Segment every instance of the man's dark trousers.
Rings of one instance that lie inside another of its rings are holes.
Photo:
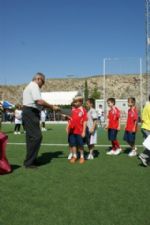
[[[38,155],[38,151],[39,151],[42,139],[42,135],[40,127],[40,111],[37,109],[30,107],[25,107],[27,106],[23,107],[23,122],[26,134],[26,147],[27,151],[26,156],[24,163],[24,166],[27,167],[34,165],[36,159]]]

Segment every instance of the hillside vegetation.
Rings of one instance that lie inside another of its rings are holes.
[[[105,84],[106,86],[106,98],[108,97],[112,97],[125,99],[129,97],[129,96],[133,96],[136,97],[138,103],[141,99],[140,94],[140,85],[142,84],[143,94],[143,99],[145,98],[146,92],[146,78],[144,75],[141,84],[140,80],[140,76],[138,75],[107,75]],[[46,83],[42,89],[43,92],[60,91],[70,91],[77,90],[81,92],[84,92],[85,84],[86,79],[87,81],[89,91],[89,95],[91,94],[95,87],[100,91],[100,95],[102,99],[103,97],[103,90],[104,80],[103,76],[91,76],[93,77],[77,78],[53,79],[47,79]],[[22,101],[22,94],[23,90],[26,85],[27,84],[22,84],[24,85],[8,86],[0,85],[0,98],[3,100],[7,100],[13,103],[14,104],[23,102]]]

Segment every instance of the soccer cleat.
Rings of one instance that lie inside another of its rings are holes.
[[[91,154],[89,154],[87,158],[89,160],[95,159],[93,158],[95,157]]]
[[[76,162],[77,160],[77,158],[73,157],[70,159],[70,163],[72,163],[72,164]]]
[[[150,157],[146,154],[142,153],[138,156],[140,156],[145,159],[148,159]]]
[[[141,160],[141,161],[144,166],[147,167],[148,165],[147,160],[144,158],[143,158],[141,154],[137,157]]]
[[[85,163],[85,159],[84,158],[80,158],[79,161],[80,165],[81,164]]]
[[[105,153],[108,155],[114,155],[115,150],[111,149],[113,150],[111,150]]]
[[[132,150],[128,155],[129,157],[133,157],[138,155],[137,154],[136,150]]]
[[[71,159],[73,155],[72,153],[69,153],[68,158],[68,160],[72,160]]]
[[[123,149],[119,148],[114,151],[114,155],[118,155],[123,151],[121,150]]]

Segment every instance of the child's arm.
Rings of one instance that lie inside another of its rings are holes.
[[[69,133],[69,122],[66,127],[66,131],[68,135]]]
[[[120,118],[118,119],[119,121],[118,122],[118,126],[117,130],[120,130],[121,128],[120,122]]]
[[[135,112],[134,121],[134,126],[132,132],[136,132],[137,131],[138,117],[138,112]]]
[[[137,120],[135,120],[134,125],[132,132],[136,132],[137,130]]]
[[[106,130],[108,129],[109,125],[109,121],[108,116],[106,122],[106,123],[104,127]]]
[[[90,129],[90,133],[93,134],[96,129],[97,125],[97,119],[94,119],[93,123],[93,127]]]
[[[84,121],[83,124],[83,131],[81,136],[84,138],[86,134],[87,121]]]

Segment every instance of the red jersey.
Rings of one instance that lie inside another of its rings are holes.
[[[86,110],[82,107],[78,107],[80,108],[74,108],[72,109],[72,113],[71,118],[69,122],[69,128],[71,132],[71,133],[76,134],[77,134],[81,135],[83,131],[83,125],[86,120],[87,122],[87,114]]]
[[[135,106],[134,108],[130,108],[128,111],[128,114],[126,126],[125,130],[131,132],[136,132],[137,128],[137,123],[136,123],[138,120],[138,112]]]
[[[120,111],[117,107],[113,107],[113,108],[109,110],[108,115],[108,120],[109,120],[108,124],[108,128],[111,129],[118,129],[120,116]]]

